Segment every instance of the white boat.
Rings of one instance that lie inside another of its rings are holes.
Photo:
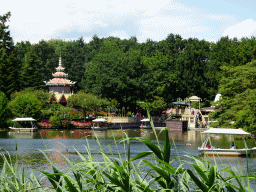
[[[142,124],[141,123],[140,128],[147,129],[151,129],[152,128],[150,122],[151,121],[147,118],[145,119],[143,119],[141,120]]]
[[[13,127],[9,127],[12,131],[27,132],[32,132],[37,131],[38,128],[37,127],[35,123],[34,123],[36,120],[32,118],[17,118],[11,121],[15,122]]]
[[[102,118],[99,118],[92,120],[95,124],[96,122],[96,126],[94,123],[91,129],[98,130],[104,130],[108,129],[107,122],[107,120]]]
[[[215,134],[234,135],[242,135],[240,136],[250,135],[250,133],[248,133],[240,129],[235,129],[217,128],[212,128],[208,130],[203,132],[203,134],[209,134],[204,141],[201,147],[198,147],[198,149],[201,155],[205,155],[203,154],[210,156],[216,155],[217,156],[246,156],[246,155],[250,156],[255,149],[256,151],[256,147],[252,148],[248,148],[244,138],[242,137],[244,144],[244,148],[242,149],[238,149],[235,147],[227,149],[218,148],[214,147],[213,146],[208,148],[207,145],[209,141],[209,138],[211,134]]]

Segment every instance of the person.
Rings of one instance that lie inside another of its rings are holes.
[[[199,120],[199,111],[196,115],[196,120]]]
[[[199,120],[202,121],[202,114],[200,112],[199,114],[198,117],[199,115]]]
[[[236,148],[234,142],[232,142],[230,146],[230,149],[235,149]]]
[[[209,143],[209,140],[206,145],[206,148],[210,149],[211,147]]]

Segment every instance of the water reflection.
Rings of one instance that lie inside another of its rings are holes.
[[[38,133],[34,132],[8,132],[9,138],[13,138],[26,139],[33,139],[36,135]]]

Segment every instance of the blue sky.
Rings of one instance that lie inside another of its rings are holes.
[[[148,39],[159,41],[164,39],[171,33],[180,35],[185,39],[192,37],[209,41],[217,41],[223,36],[236,37],[238,38],[256,36],[256,0],[221,0],[209,1],[195,0],[191,1],[185,0],[161,0],[155,1],[133,0],[126,1],[118,0],[65,0],[61,1],[53,0],[36,1],[28,0],[11,0],[1,3],[0,14],[2,15],[11,10],[12,15],[9,22],[11,34],[13,38],[14,42],[29,41],[32,43],[37,43],[42,39],[46,40],[53,39],[75,40],[82,36],[86,42],[89,42],[95,33],[100,37],[105,37],[114,36],[123,39],[128,39],[132,36],[136,36],[139,42],[144,42]]]

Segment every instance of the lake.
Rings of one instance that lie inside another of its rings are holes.
[[[13,157],[17,145],[18,156],[21,164],[24,164],[32,159],[45,159],[41,151],[44,151],[52,161],[56,162],[56,165],[64,169],[67,167],[65,160],[62,155],[63,154],[70,158],[75,162],[80,161],[80,157],[77,155],[76,150],[82,154],[87,155],[88,143],[92,154],[96,156],[99,155],[99,147],[93,136],[96,136],[99,140],[104,151],[114,158],[121,154],[125,157],[126,152],[122,143],[116,143],[113,142],[126,137],[141,137],[149,139],[156,142],[154,134],[151,129],[133,129],[115,130],[95,131],[88,129],[64,130],[44,130],[39,130],[34,133],[24,133],[0,131],[0,149],[4,154],[6,149]],[[171,140],[171,154],[173,158],[179,155],[199,155],[197,148],[202,144],[202,140],[206,136],[197,131],[188,131],[184,132],[180,131],[170,131],[169,136]],[[239,165],[241,165],[243,172],[246,173],[247,163],[246,157],[218,157],[217,159],[218,165],[225,167],[227,165],[239,169]],[[132,157],[141,152],[149,151],[146,145],[136,140],[131,140],[131,155]],[[211,143],[215,146],[228,148],[232,139],[229,137],[214,137]],[[49,165],[43,161],[32,161],[27,164],[25,168],[31,168],[35,170],[44,170],[49,168]],[[249,172],[255,172],[256,168],[256,156],[255,154],[248,159],[249,167]],[[164,135],[160,130],[156,130],[161,145],[163,145]],[[247,141],[248,147],[256,146],[255,141],[251,139]],[[238,147],[243,144],[241,140],[236,140],[235,142]],[[213,158],[209,157],[209,162],[214,162]],[[0,165],[2,164],[2,159]]]

